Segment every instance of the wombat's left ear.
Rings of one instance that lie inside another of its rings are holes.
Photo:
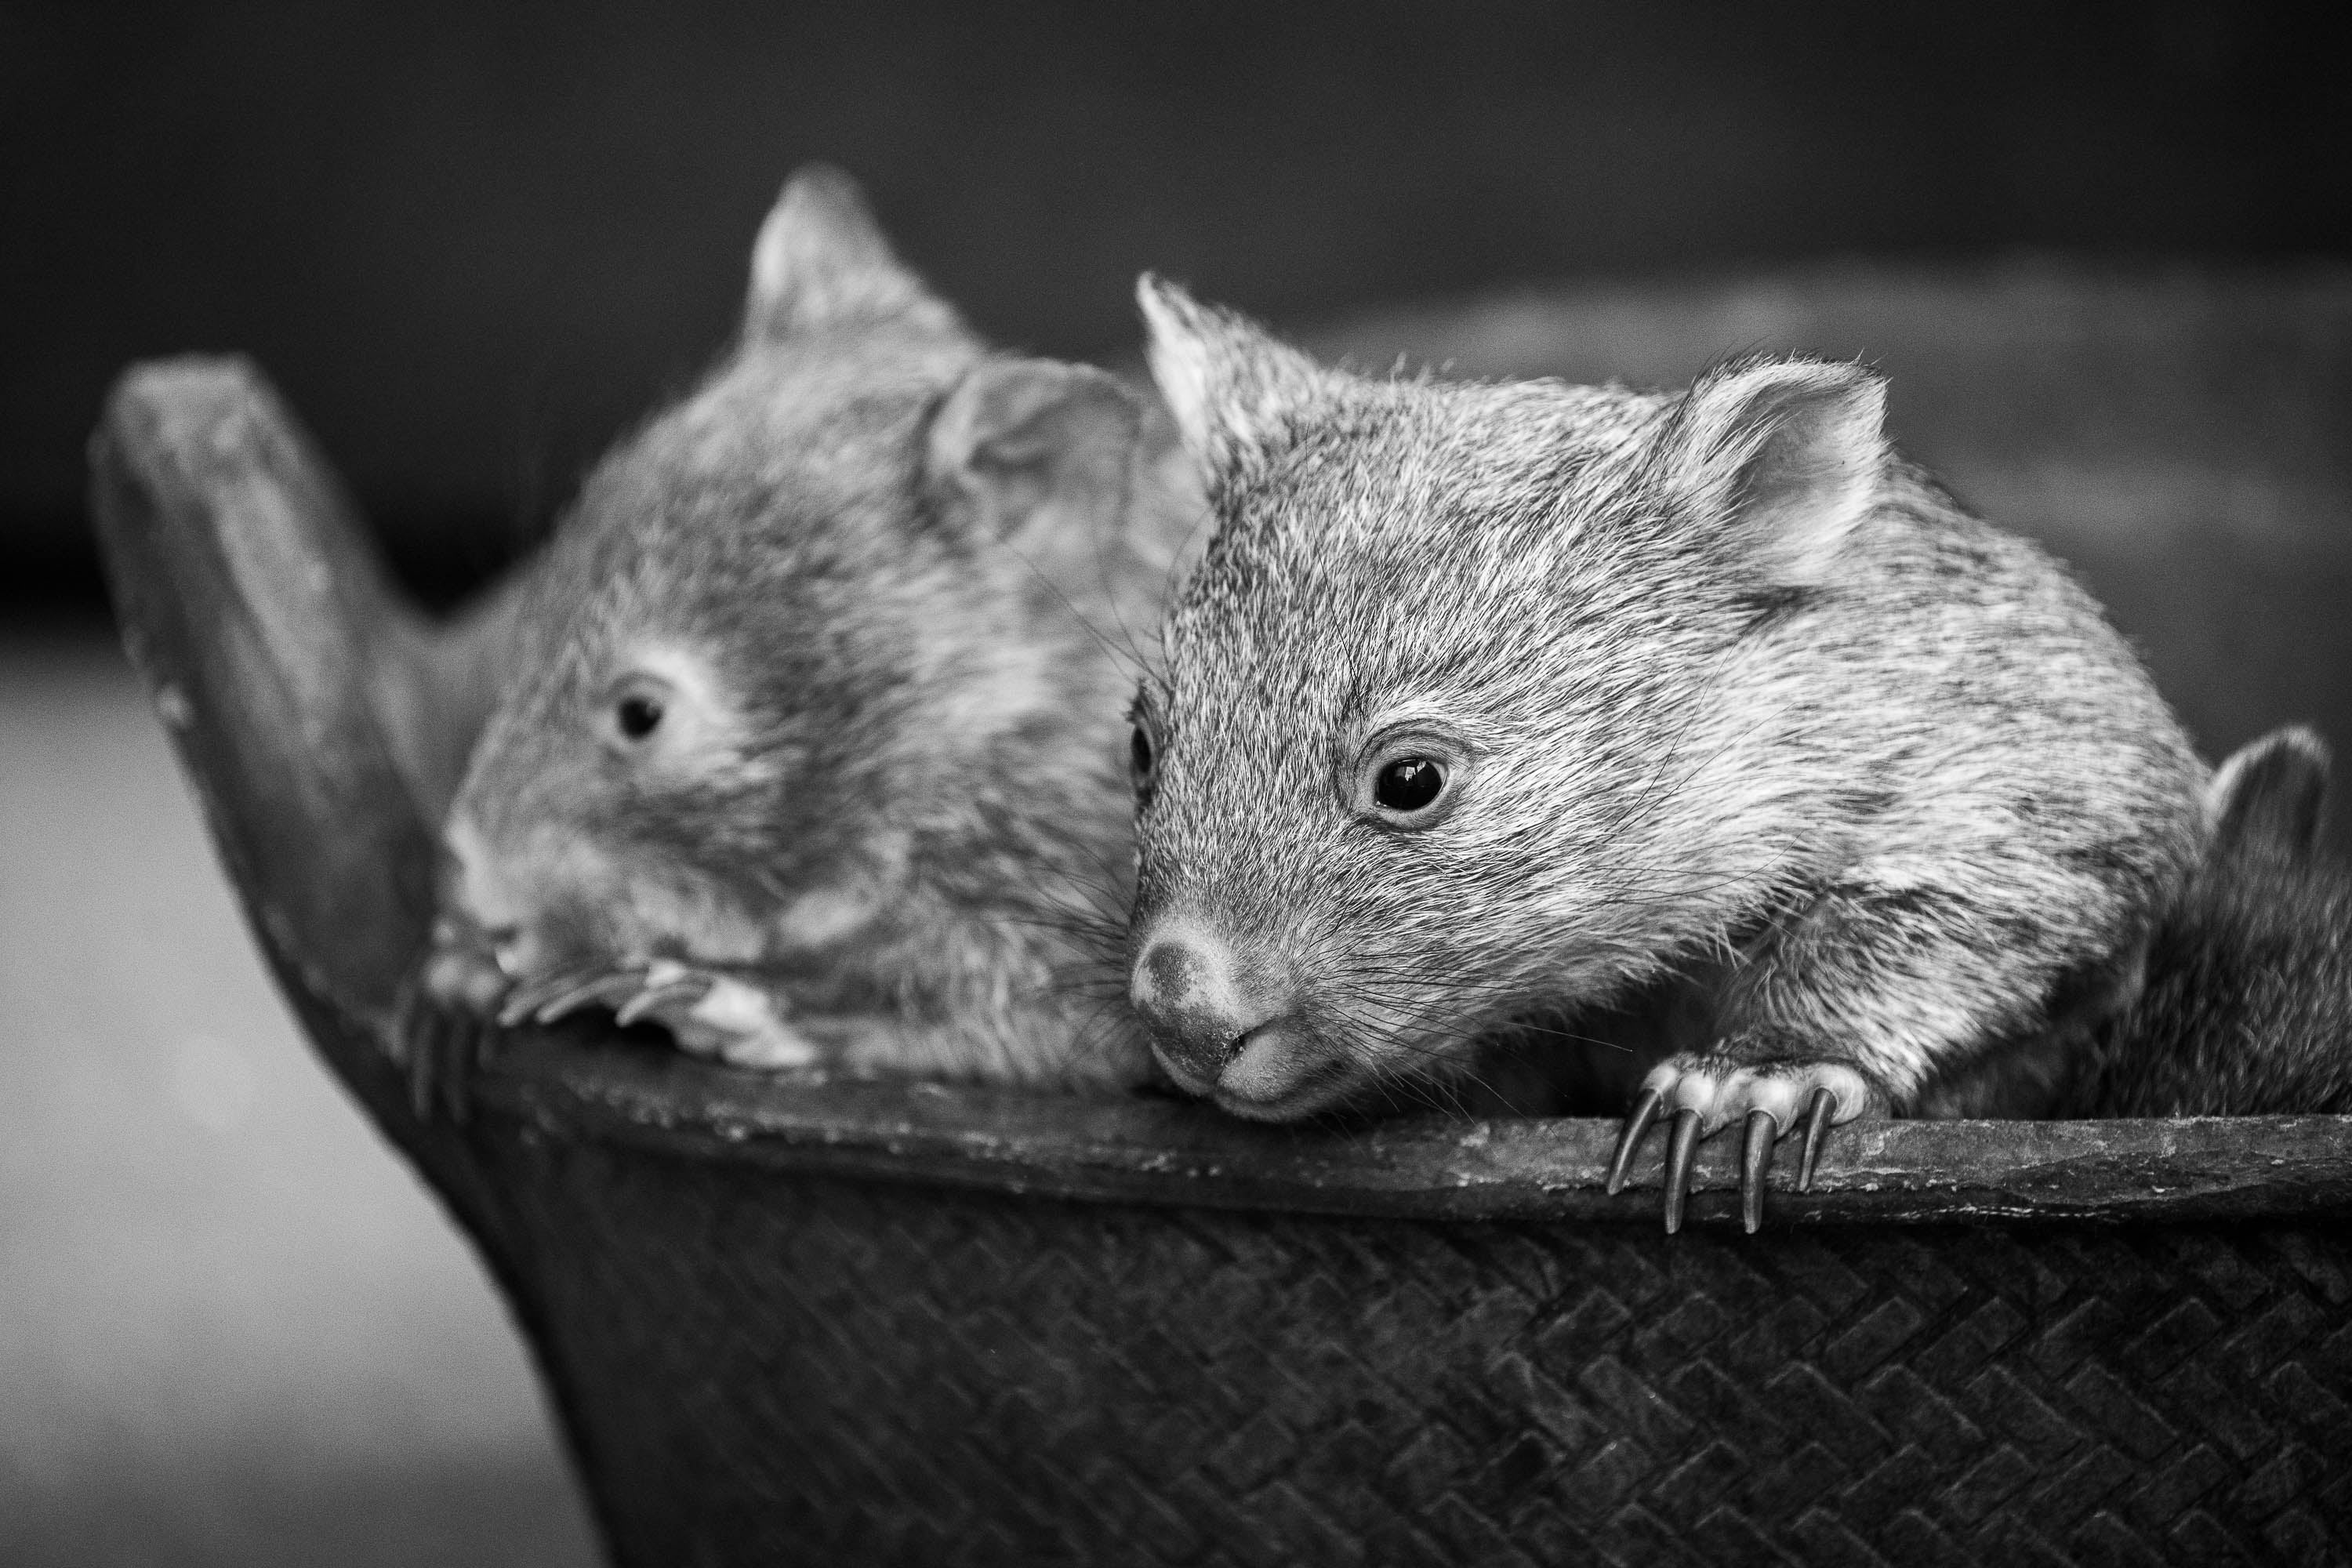
[[[746,337],[782,338],[795,333],[841,326],[898,324],[923,331],[959,331],[958,318],[894,253],[854,179],[831,166],[811,163],[792,174],[755,240],[745,322]]]
[[[1150,330],[1149,359],[1153,375],[1188,449],[1213,478],[1227,474],[1235,463],[1260,450],[1284,413],[1313,395],[1324,373],[1309,359],[1236,312],[1197,301],[1179,287],[1147,272],[1138,281],[1138,299]]]
[[[1875,500],[1886,455],[1884,427],[1885,388],[1882,378],[1856,364],[1797,359],[1766,359],[1723,366],[1696,382],[1661,437],[1667,479],[1732,527],[1748,555],[1777,585],[1803,588],[1825,577],[1850,532],[1867,516]]]
[[[972,368],[945,398],[931,420],[926,465],[931,490],[961,525],[985,538],[1009,540],[1037,562],[1068,549],[1090,556],[1123,518],[1141,416],[1136,397],[1109,374],[1092,367],[1049,361],[991,359]]]

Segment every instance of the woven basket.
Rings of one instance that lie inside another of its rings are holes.
[[[1600,1191],[1612,1126],[1582,1121],[1410,1121],[1345,1132],[1252,1128],[1174,1101],[1090,1102],[933,1086],[772,1083],[591,1027],[483,1036],[465,1118],[412,1104],[404,1060],[418,1028],[461,1028],[402,1005],[429,920],[430,835],[404,788],[386,713],[432,708],[430,637],[387,592],[325,468],[254,371],[217,360],[142,367],[119,386],[95,443],[96,502],[126,639],[154,689],[269,963],[321,1055],[470,1233],[529,1335],[615,1559],[626,1563],[2016,1563],[2352,1560],[2352,1124],[2337,1119],[2083,1124],[1895,1123],[1840,1131],[1810,1195],[1775,1188],[1762,1235],[1733,1225],[1731,1151],[1708,1151],[1685,1234],[1660,1234],[1654,1153],[1622,1198]]]

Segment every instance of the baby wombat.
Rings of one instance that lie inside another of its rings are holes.
[[[2130,996],[2155,919],[2200,852],[2201,763],[2123,639],[2046,554],[1971,517],[1883,439],[1884,384],[1856,365],[1758,356],[1716,368],[1684,393],[1367,378],[1322,368],[1241,319],[1145,279],[1153,370],[1204,475],[1219,530],[1164,630],[1164,668],[1139,694],[1133,742],[1139,831],[1130,993],[1171,1076],[1241,1116],[1290,1120],[1465,1062],[1475,1042],[1503,1026],[1651,994],[1666,1028],[1620,1147],[1616,1173],[1660,1108],[1675,1114],[1664,1206],[1677,1226],[1696,1141],[1726,1124],[1744,1125],[1750,1223],[1775,1137],[1866,1114],[2021,1113],[2049,1089],[2034,1051]]]
[[[759,234],[741,342],[700,387],[628,439],[596,469],[525,592],[509,688],[484,731],[446,824],[449,921],[430,983],[442,996],[544,1022],[590,1004],[666,1023],[682,1044],[744,1066],[814,1064],[1064,1085],[1129,1084],[1149,1072],[1149,1056],[1120,1008],[1116,912],[1125,900],[1130,830],[1118,712],[1134,677],[1119,629],[1155,619],[1190,480],[1179,451],[1155,468],[1139,446],[1139,402],[1102,371],[991,353],[892,254],[845,177],[819,169],[794,177]]]
[[[2209,788],[2208,814],[2214,828],[2204,861],[2160,924],[2150,948],[2146,985],[2130,1005],[2101,1025],[2081,1076],[2053,1113],[2082,1117],[2352,1113],[2352,873],[2319,852],[2315,842],[2329,765],[2328,750],[2315,733],[2299,726],[2267,736],[2225,760]]]

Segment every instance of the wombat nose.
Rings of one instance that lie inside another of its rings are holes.
[[[1276,1021],[1284,1010],[1283,1003],[1238,980],[1234,954],[1225,942],[1188,921],[1174,930],[1163,929],[1146,941],[1131,976],[1130,998],[1152,1038],[1155,1053],[1181,1087],[1194,1093],[1207,1093],[1255,1032]]]
[[[511,979],[526,979],[543,972],[553,959],[547,946],[548,911],[543,908],[527,907],[506,875],[508,859],[498,852],[463,809],[455,812],[444,833],[445,873],[441,890],[444,909],[452,926],[467,932],[473,943],[487,950],[497,968]]]
[[[524,923],[523,910],[501,875],[502,860],[467,815],[455,813],[444,832],[445,867],[444,895],[448,906],[462,915],[493,945],[504,945],[516,936]]]

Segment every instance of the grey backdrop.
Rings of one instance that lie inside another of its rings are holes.
[[[444,593],[506,555],[567,493],[582,461],[717,347],[730,326],[749,236],[787,168],[823,156],[865,179],[903,247],[992,335],[1049,353],[1110,355],[1131,342],[1130,278],[1152,265],[1296,328],[1343,318],[1363,306],[1526,281],[1715,272],[1831,256],[1983,258],[2015,248],[2211,258],[2343,253],[2352,242],[2352,136],[2337,51],[2300,6],[2197,3],[1894,7],[1857,1],[1750,7],[1674,0],[1435,6],[1386,0],[1133,7],[1057,0],[961,7],[905,0],[793,6],[295,3],[116,5],[4,0],[0,13],[0,567],[11,597],[90,590],[79,510],[81,443],[108,376],[132,357],[228,347],[255,353],[318,429],[412,570]]]

